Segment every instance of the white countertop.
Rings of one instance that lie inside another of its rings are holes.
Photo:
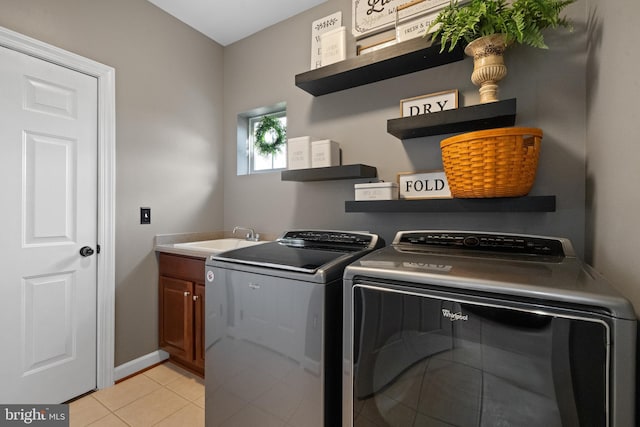
[[[156,235],[154,241],[154,251],[161,252],[204,259],[206,259],[209,255],[222,252],[221,250],[209,249],[201,247],[191,247],[183,244],[194,242],[204,242],[212,240],[233,239],[229,237],[225,237],[226,232],[208,232],[204,233],[188,233],[172,234]],[[272,239],[260,240],[260,242],[266,242]],[[241,241],[243,239],[236,239]]]
[[[154,250],[157,252],[161,252],[206,259],[208,255],[208,253],[197,250],[175,246],[175,244],[189,242],[210,240],[224,238],[225,233],[221,230],[216,232],[186,233],[156,235],[154,239]]]

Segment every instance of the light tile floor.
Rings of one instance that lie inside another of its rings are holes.
[[[202,379],[168,362],[119,383],[112,387],[98,391],[75,401],[70,404],[70,426],[114,427],[126,426],[139,427],[149,426],[170,427],[178,426],[193,427],[204,426],[204,414],[205,398],[204,383]]]

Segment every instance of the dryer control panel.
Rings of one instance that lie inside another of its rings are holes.
[[[560,238],[524,235],[478,232],[454,231],[405,231],[397,233],[392,245],[415,249],[425,248],[454,249],[469,251],[478,251],[550,257],[558,257],[573,256],[573,250],[568,240]]]

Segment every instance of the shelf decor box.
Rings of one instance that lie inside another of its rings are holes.
[[[311,142],[311,168],[326,167],[339,166],[341,162],[340,155],[340,148],[337,142],[330,140],[320,140]]]
[[[346,27],[342,26],[325,32],[320,35],[321,57],[321,66],[326,66],[346,59]]]
[[[378,200],[397,200],[399,197],[399,191],[398,184],[394,182],[378,182],[374,183],[367,183],[355,184],[355,201]]]
[[[315,139],[310,136],[300,136],[302,137],[289,138],[287,143],[288,170],[300,169],[307,169],[312,167],[311,162],[311,142]]]

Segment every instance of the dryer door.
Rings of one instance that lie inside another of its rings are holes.
[[[550,426],[608,425],[609,326],[604,320],[574,311],[516,303],[470,295],[464,295],[369,282],[359,282],[352,289],[352,391],[353,424],[358,425],[368,421],[380,426],[405,425],[496,426]]]

